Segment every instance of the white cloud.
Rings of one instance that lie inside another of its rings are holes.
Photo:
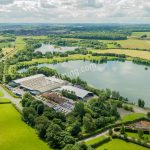
[[[126,23],[130,22],[141,23],[150,23],[150,1],[148,0],[0,0],[0,22],[126,22]]]

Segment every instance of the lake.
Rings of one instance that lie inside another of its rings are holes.
[[[66,75],[72,78],[79,76],[79,77],[85,81],[90,85],[101,89],[110,88],[108,89],[119,91],[122,96],[126,97],[132,102],[138,103],[136,101],[140,98],[144,99],[147,105],[150,106],[150,99],[149,101],[150,95],[150,83],[149,85],[150,79],[150,67],[148,67],[148,70],[145,70],[145,66],[143,65],[139,65],[135,64],[132,62],[128,61],[124,62],[112,61],[108,61],[107,63],[101,64],[95,64],[88,61],[85,61],[80,60],[76,61],[73,61],[55,64],[56,65],[50,64],[41,64],[37,66],[40,67],[44,66],[56,69],[59,73]],[[22,69],[21,72],[26,71],[26,69]]]
[[[60,47],[48,44],[42,44],[42,46],[41,47],[36,49],[35,52],[38,52],[36,51],[41,52],[44,54],[47,52],[53,52],[51,53],[56,52],[61,52],[72,51],[76,49],[77,48],[79,47],[62,47],[58,46]]]

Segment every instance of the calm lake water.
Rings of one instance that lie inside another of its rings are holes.
[[[35,52],[40,51],[38,52],[42,52],[44,54],[47,52],[61,52],[72,51],[76,49],[78,47],[57,47],[53,45],[47,44],[42,44],[42,47],[36,49]]]
[[[144,99],[147,105],[150,106],[150,67],[148,67],[148,70],[145,70],[145,66],[143,65],[138,65],[133,63],[129,61],[124,62],[110,61],[106,63],[102,64],[95,64],[88,61],[83,61],[78,60],[80,61],[73,61],[55,64],[56,65],[48,64],[43,64],[39,65],[39,67],[44,66],[56,69],[58,72],[66,75],[72,78],[76,77],[78,76],[89,84],[97,88],[105,89],[106,88],[110,88],[108,89],[119,91],[122,96],[127,97],[132,102],[138,103],[136,101],[140,98]],[[20,71],[26,71],[26,69],[24,69]]]

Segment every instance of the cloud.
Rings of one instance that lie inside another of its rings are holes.
[[[76,22],[102,22],[106,23],[113,22],[118,22],[118,23],[122,22],[129,23],[127,22],[140,23],[150,23],[150,1],[148,0],[0,0],[0,22],[55,22],[71,22],[69,23]]]
[[[14,0],[0,0],[0,5],[6,5],[10,4],[14,2]]]

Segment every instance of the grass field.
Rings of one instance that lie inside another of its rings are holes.
[[[132,121],[137,119],[140,118],[145,117],[145,115],[141,113],[131,113],[133,114],[129,114],[125,116],[124,116],[120,122]]]
[[[122,46],[122,48],[127,48],[134,49],[138,48],[139,49],[149,49],[150,51],[150,41],[148,40],[147,40],[131,39],[133,38],[125,40],[116,40],[118,41],[114,40],[116,41],[112,40],[102,40],[101,42],[109,43],[112,42],[116,42]]]
[[[0,103],[9,103],[11,101],[9,99],[5,98],[0,98]]]
[[[150,32],[134,32],[133,31],[132,36],[138,36],[139,37],[143,35],[148,35],[146,36],[150,37]]]
[[[133,138],[139,139],[139,137],[137,133],[126,132],[129,137],[135,137]],[[148,134],[144,134],[144,137],[148,137],[148,138],[150,142],[150,133]]]
[[[101,53],[113,53],[120,54],[124,54],[131,57],[138,57],[144,59],[150,60],[150,52],[145,51],[131,50],[127,50],[115,49],[112,49],[108,50],[92,50],[92,52]]]
[[[105,138],[107,137],[105,136],[100,136],[102,137],[97,137],[92,139],[85,142],[87,146],[88,145],[92,145],[101,141]]]
[[[3,97],[4,95],[0,90],[0,97]]]
[[[50,150],[50,149],[47,144],[40,140],[37,135],[34,129],[33,129],[27,125],[21,120],[21,116],[20,115],[11,104],[1,104],[0,107],[0,149],[3,150]]]
[[[103,145],[96,149],[97,150],[148,150],[148,148],[143,147],[132,143],[126,142],[122,140],[117,139],[113,139],[113,140]]]

